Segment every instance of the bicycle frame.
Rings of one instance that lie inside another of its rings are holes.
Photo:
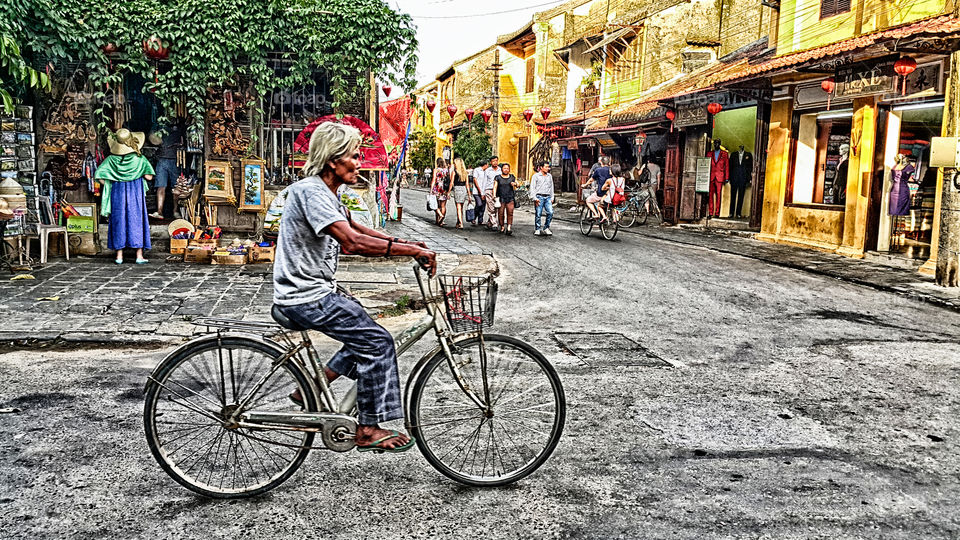
[[[299,343],[291,339],[288,332],[279,333],[286,346],[264,335],[267,331],[279,329],[275,324],[209,318],[197,320],[198,324],[227,329],[226,334],[220,330],[199,340],[221,340],[228,335],[256,340],[271,347],[280,354],[271,367],[239,401],[232,415],[223,421],[234,427],[321,432],[328,425],[350,419],[355,423],[357,392],[356,382],[351,385],[342,400],[337,400],[324,373],[324,367],[307,331],[301,331]],[[482,329],[469,333],[453,334],[436,299],[432,297],[429,283],[425,284],[419,266],[414,266],[418,284],[426,303],[427,315],[395,337],[395,345],[398,357],[408,351],[433,328],[439,344],[421,358],[409,375],[404,403],[409,403],[409,394],[414,382],[429,359],[442,351],[459,387],[485,414],[489,409],[490,396],[486,370],[486,356],[482,346],[480,356],[483,385],[482,398],[471,388],[454,360],[456,342],[475,337],[482,339]],[[287,361],[296,362],[305,373],[315,375],[307,378],[312,391],[319,399],[323,410],[319,412],[273,412],[246,410],[252,399]],[[187,399],[161,383],[151,374],[147,381],[162,386],[181,399]],[[211,413],[192,403],[194,411],[217,420],[217,413]],[[222,375],[224,362],[223,351],[220,347],[218,351]],[[198,340],[192,340],[173,353],[197,344]],[[354,433],[349,433],[347,438],[352,438]]]

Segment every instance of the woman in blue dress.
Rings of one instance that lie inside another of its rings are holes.
[[[116,264],[123,264],[123,248],[136,249],[136,264],[144,264],[149,262],[143,255],[143,250],[151,247],[150,234],[145,195],[148,188],[147,180],[152,179],[155,172],[148,160],[139,153],[145,138],[142,132],[131,133],[128,129],[121,129],[107,138],[111,153],[96,170],[96,179],[102,181],[104,185],[102,192],[101,215],[109,217],[108,248],[116,251]]]

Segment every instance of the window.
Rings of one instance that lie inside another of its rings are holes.
[[[851,4],[850,0],[821,0],[820,17],[821,20],[839,14],[849,12],[851,9]]]
[[[622,38],[610,46],[610,57],[617,60],[613,68],[613,79],[615,83],[637,79],[641,74],[643,62],[642,56],[643,38],[639,35],[635,35],[629,41],[629,46],[623,44],[629,40]]]
[[[535,85],[535,58],[531,57],[526,60],[526,65],[525,92],[530,93],[534,91]]]
[[[804,114],[800,116],[796,141],[791,203],[845,205],[846,185],[852,123],[850,110],[837,112]]]

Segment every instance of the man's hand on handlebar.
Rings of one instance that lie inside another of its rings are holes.
[[[421,268],[428,272],[429,277],[435,277],[437,270],[436,252],[425,249],[415,257],[415,261],[419,264]]]

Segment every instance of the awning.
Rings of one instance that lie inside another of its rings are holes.
[[[587,49],[584,53],[590,53],[615,41],[634,31],[633,27],[627,27],[616,31],[601,40],[601,41]]]

